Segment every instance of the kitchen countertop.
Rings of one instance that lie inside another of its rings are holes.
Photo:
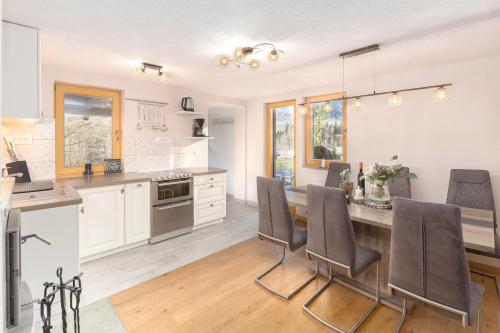
[[[192,173],[193,173],[194,176],[208,175],[209,174],[223,173],[227,172],[227,170],[218,168],[210,167],[195,167],[193,168],[183,168],[181,169]]]
[[[12,195],[12,207],[21,209],[24,212],[79,204],[83,201],[77,190],[82,189],[139,182],[151,180],[151,175],[144,173],[124,173],[112,175],[95,175],[88,177],[79,177],[59,178],[54,181],[54,189],[49,191],[45,191],[16,194]]]

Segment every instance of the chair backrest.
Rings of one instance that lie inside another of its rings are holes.
[[[392,178],[388,181],[388,185],[389,191],[391,198],[396,197],[408,198],[409,200],[411,197],[411,186],[409,174],[409,167],[403,167],[400,172],[400,174],[396,177]]]
[[[350,267],[354,267],[356,256],[356,252],[355,237],[347,206],[345,190],[334,188],[308,185],[307,190],[308,237],[307,242],[307,250],[326,258]]]
[[[340,173],[344,170],[349,169],[350,171],[350,164],[348,163],[338,162],[334,162],[329,164],[329,167],[327,177],[325,182],[325,186],[338,188],[340,187],[341,179]]]
[[[293,239],[293,221],[285,194],[283,181],[276,179],[261,177],[257,177],[257,190],[259,213],[259,232],[265,235],[281,240],[290,244]]]
[[[390,255],[389,283],[419,296],[462,311],[467,311],[470,301],[470,278],[463,240],[461,222],[461,213],[459,207],[452,205],[426,203],[408,199],[395,198],[393,204],[393,216]]]
[[[447,203],[454,204],[459,206],[479,209],[492,210],[493,212],[495,224],[496,224],[496,214],[492,188],[489,171],[485,170],[452,169],[450,172],[449,189],[448,187]]]

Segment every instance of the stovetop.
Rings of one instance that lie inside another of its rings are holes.
[[[166,180],[181,179],[185,179],[189,178],[193,176],[192,173],[179,169],[175,169],[173,170],[169,170],[158,172],[150,173],[152,181],[161,181]]]

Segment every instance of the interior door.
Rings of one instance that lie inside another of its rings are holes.
[[[81,258],[116,248],[124,245],[124,185],[117,185],[81,190],[79,192],[83,201],[80,205],[79,221],[80,237],[80,256]]]
[[[129,244],[145,240],[150,237],[150,213],[151,209],[150,196],[150,182],[142,182],[144,183],[126,184],[125,187],[125,243]]]
[[[296,148],[295,136],[296,128],[295,100],[273,103],[269,103],[267,108],[268,118],[268,176],[280,179],[284,181],[286,187],[295,187],[295,176],[296,172],[295,168]]]

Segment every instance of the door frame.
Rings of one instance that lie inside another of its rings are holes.
[[[294,153],[293,162],[293,187],[297,186],[296,185],[296,158],[297,154],[296,149],[296,132],[297,124],[296,99],[291,99],[275,102],[266,103],[266,121],[267,125],[266,134],[267,132],[266,138],[267,142],[266,147],[267,147],[266,158],[266,173],[268,177],[273,177],[274,161],[274,151],[273,128],[274,130],[273,121],[273,109],[278,107],[289,106],[293,106],[293,117],[294,127],[293,134],[294,138],[293,149]]]

